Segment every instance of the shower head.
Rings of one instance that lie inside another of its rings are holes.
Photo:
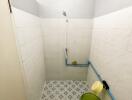
[[[68,23],[69,22],[66,11],[63,11],[62,15],[66,17],[66,23]]]
[[[63,11],[62,15],[63,13],[63,16],[67,16],[67,15],[66,11]]]

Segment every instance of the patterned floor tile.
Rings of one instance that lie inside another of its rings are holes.
[[[52,80],[54,81],[46,81],[45,85],[44,86],[41,98],[41,100],[80,100],[80,96],[84,93],[89,91],[88,84],[86,81],[74,81],[70,80],[60,81]]]

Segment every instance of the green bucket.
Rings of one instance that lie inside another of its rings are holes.
[[[86,93],[82,95],[80,100],[101,100],[99,97],[92,93]]]

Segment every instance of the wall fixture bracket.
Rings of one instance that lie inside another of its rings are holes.
[[[107,82],[104,80],[102,82],[105,89],[108,90],[109,90],[109,86]]]

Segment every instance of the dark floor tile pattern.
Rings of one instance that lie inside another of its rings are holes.
[[[41,98],[41,100],[80,100],[80,96],[84,93],[89,91],[88,84],[86,81],[71,81],[73,80],[59,81],[54,80],[52,81],[46,81],[45,85],[44,86]]]

